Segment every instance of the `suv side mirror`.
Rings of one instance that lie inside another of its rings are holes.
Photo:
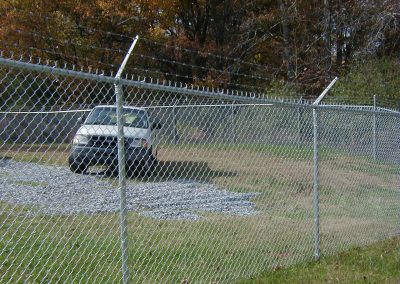
[[[156,122],[157,123],[152,123],[151,128],[151,130],[157,129],[161,129],[162,125],[160,123]]]
[[[81,125],[83,124],[86,118],[85,114],[82,115],[82,116],[77,119],[78,124]]]

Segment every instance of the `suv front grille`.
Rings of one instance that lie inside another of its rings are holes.
[[[111,136],[91,136],[90,141],[90,145],[99,148],[117,148],[118,142],[117,137]]]
[[[91,136],[89,141],[89,145],[98,148],[104,148],[113,149],[117,149],[118,145],[118,141],[117,137],[113,136]],[[125,147],[129,148],[130,143],[132,142],[132,138],[125,138]]]

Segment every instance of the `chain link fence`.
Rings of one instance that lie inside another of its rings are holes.
[[[400,113],[376,108],[362,109],[265,99],[261,95],[202,89],[145,79],[131,78],[116,79],[105,75],[7,58],[3,54],[0,63],[0,283],[30,282],[138,283],[227,283],[269,270],[312,260],[318,245],[322,255],[328,255],[355,245],[363,245],[398,234]],[[116,107],[115,83],[122,87],[124,101],[121,109]],[[318,115],[316,122],[318,159],[313,154],[314,138],[313,109]],[[118,166],[118,148],[124,151],[125,167]],[[122,127],[123,136],[117,136]],[[318,164],[317,177],[313,175]]]

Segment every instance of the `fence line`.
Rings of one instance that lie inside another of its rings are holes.
[[[138,81],[126,79],[116,79],[112,77],[79,71],[71,70],[43,65],[28,63],[0,57],[0,65],[1,65],[39,72],[44,72],[49,74],[65,76],[83,79],[92,80],[98,82],[110,83],[114,84],[120,82],[125,86],[142,88],[154,91],[169,92],[187,96],[193,96],[201,98],[207,97],[211,99],[233,101],[231,100],[259,104],[272,104],[280,106],[308,108],[312,109],[313,107],[320,108],[325,108],[339,110],[343,110],[348,109],[344,106],[328,105],[323,105],[313,106],[308,101],[304,101],[304,103],[299,104],[298,100],[278,98],[273,99],[264,97],[264,95],[256,93],[242,92],[239,95],[237,91],[233,91],[221,89],[214,89],[210,90],[204,86],[201,88],[198,86],[178,86],[168,81],[168,84],[151,83],[143,81]],[[355,111],[372,113],[374,110],[364,110],[360,109]],[[400,112],[393,111],[395,115],[400,116]],[[385,111],[380,114],[385,114]]]
[[[314,105],[297,101],[274,100],[259,94],[248,96],[233,95],[226,91],[211,91],[101,76],[88,73],[0,58],[0,261],[4,268],[0,282],[79,282],[102,283],[112,282],[193,283],[216,282],[227,283],[278,267],[288,266],[341,251],[355,245],[367,244],[398,234],[398,217],[399,203],[398,186],[400,147],[399,137],[400,113],[377,107],[362,107],[358,109],[351,105]],[[120,109],[116,111],[116,90],[124,95],[118,99]],[[84,123],[78,119],[83,112],[89,112]],[[118,192],[117,185],[120,178],[125,192]],[[125,152],[126,163],[117,157]]]

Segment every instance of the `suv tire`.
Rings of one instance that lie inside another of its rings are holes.
[[[72,158],[69,159],[69,164],[70,170],[74,173],[79,173],[77,174],[85,173],[87,169],[87,165],[82,161],[80,162]]]

